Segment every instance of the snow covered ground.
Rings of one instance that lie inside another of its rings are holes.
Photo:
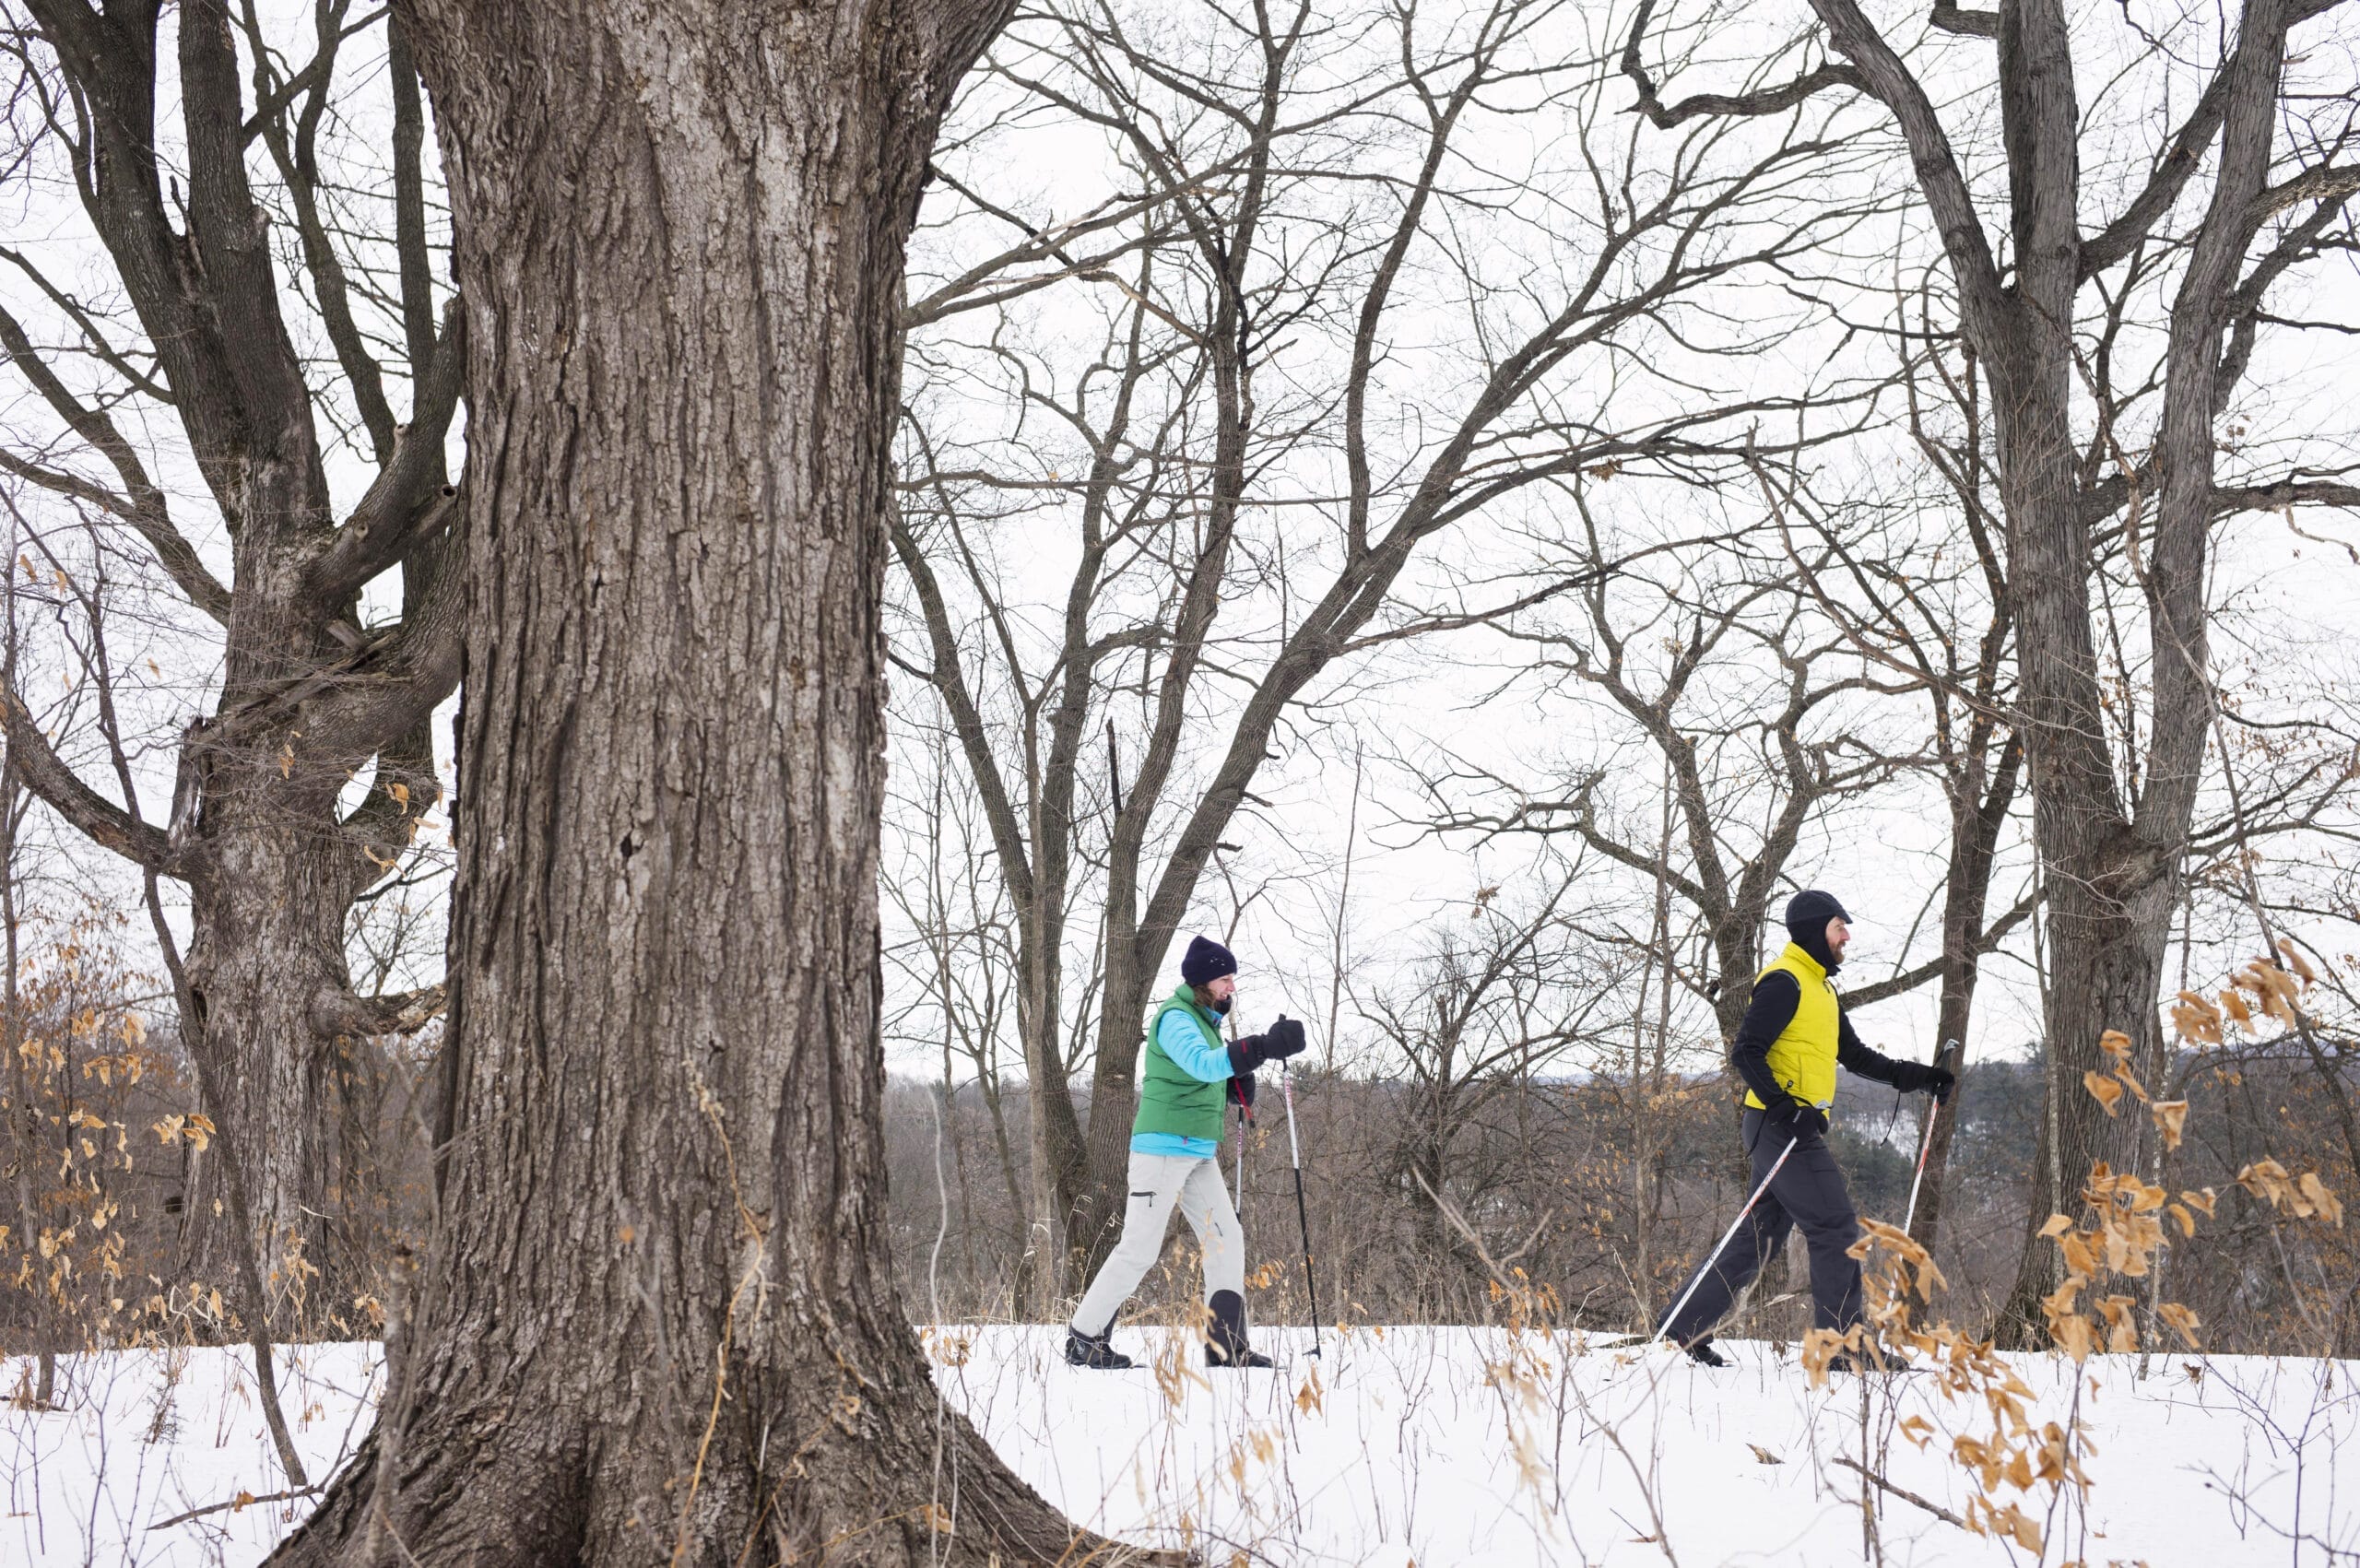
[[[1984,1404],[1945,1401],[1930,1376],[1871,1379],[1864,1438],[1860,1384],[1846,1377],[1814,1393],[1798,1366],[1762,1345],[1729,1346],[1741,1364],[1719,1374],[1615,1349],[1469,1328],[1360,1329],[1311,1361],[1307,1335],[1262,1332],[1286,1362],[1277,1373],[1210,1375],[1167,1330],[1121,1331],[1117,1344],[1153,1362],[1126,1374],[1067,1369],[1051,1329],[988,1326],[937,1333],[940,1385],[1030,1480],[1079,1520],[1139,1543],[1194,1546],[1210,1564],[1832,1563],[1976,1563],[2327,1564],[2360,1553],[2360,1363],[2177,1356],[2094,1358],[2084,1370],[2080,1410],[2090,1442],[2085,1506],[2036,1480],[2028,1494],[2000,1486],[2045,1528],[2045,1554],[1969,1534],[1912,1503],[1886,1494],[1866,1541],[1854,1459],[1937,1507],[1963,1513],[1976,1483],[1953,1456],[1952,1437],[1988,1433]],[[283,1488],[239,1352],[195,1351],[81,1358],[63,1365],[70,1408],[58,1413],[0,1409],[0,1564],[251,1564],[300,1519],[302,1503],[265,1503],[159,1527],[174,1514]],[[281,1389],[313,1474],[325,1474],[360,1442],[376,1369],[374,1346],[328,1345],[285,1350]],[[2033,1425],[2068,1419],[2076,1385],[2070,1362],[2026,1356],[2012,1362],[2034,1395]],[[1903,1427],[1915,1416],[1933,1429],[1920,1449]],[[23,1362],[0,1368],[0,1392],[17,1385]]]
[[[303,1502],[279,1502],[212,1512],[181,1524],[160,1524],[184,1512],[230,1502],[242,1491],[260,1497],[287,1489],[259,1409],[247,1350],[196,1349],[59,1358],[55,1411],[0,1405],[0,1565],[53,1568],[125,1564],[245,1564],[256,1562],[303,1516]],[[376,1390],[377,1344],[287,1346],[278,1354],[279,1398],[308,1473],[316,1481],[333,1473],[365,1437]],[[31,1389],[31,1362],[18,1358],[0,1367],[0,1396]]]

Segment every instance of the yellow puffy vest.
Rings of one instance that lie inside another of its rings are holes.
[[[1774,973],[1787,973],[1796,979],[1800,997],[1794,1016],[1767,1051],[1767,1062],[1774,1079],[1797,1099],[1816,1107],[1831,1107],[1835,1094],[1840,1008],[1837,995],[1823,967],[1798,945],[1789,942],[1776,960],[1763,970],[1755,984]],[[1751,1108],[1765,1108],[1758,1095],[1749,1090],[1744,1103]]]

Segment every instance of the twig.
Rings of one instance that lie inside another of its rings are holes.
[[[1672,1568],[1679,1568],[1678,1560],[1668,1539],[1668,1532],[1647,1474],[1639,1465],[1616,1430],[1610,1422],[1597,1421],[1598,1431],[1615,1449],[1638,1484],[1653,1529],[1652,1543],[1657,1545]],[[1587,1400],[1584,1397],[1582,1402],[1585,1415],[1588,1414]]]
[[[1836,1456],[1833,1463],[1853,1469],[1879,1489],[1896,1496],[1945,1521],[1964,1529],[1969,1528],[1965,1520],[1951,1511],[1898,1486],[1858,1462],[1847,1457]]]
[[[280,1501],[291,1500],[314,1494],[323,1489],[314,1484],[263,1495],[242,1493],[230,1501],[200,1507],[155,1522],[147,1527],[150,1531],[186,1522],[204,1515]]]

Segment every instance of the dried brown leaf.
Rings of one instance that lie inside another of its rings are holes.
[[[2316,983],[2318,977],[2315,972],[2304,958],[2290,937],[2280,937],[2276,945],[2289,966],[2306,985]]]
[[[2183,1303],[2166,1302],[2158,1304],[2157,1315],[2180,1335],[2190,1349],[2198,1348],[2199,1342],[2197,1332],[2200,1326],[2199,1316]]]
[[[2300,1179],[2298,1189],[2318,1215],[2340,1228],[2342,1223],[2342,1207],[2339,1198],[2323,1184],[2316,1172],[2307,1172]]]

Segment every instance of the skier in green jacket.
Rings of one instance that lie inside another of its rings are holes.
[[[1208,1313],[1207,1364],[1215,1367],[1268,1367],[1272,1363],[1249,1347],[1245,1316],[1243,1233],[1215,1161],[1228,1102],[1253,1105],[1255,1068],[1266,1061],[1291,1057],[1305,1048],[1303,1025],[1281,1015],[1268,1033],[1223,1044],[1220,1026],[1234,997],[1236,961],[1226,948],[1201,936],[1193,938],[1182,963],[1183,984],[1159,1008],[1147,1034],[1142,1085],[1130,1144],[1127,1200],[1122,1235],[1085,1293],[1070,1322],[1064,1355],[1071,1365],[1098,1369],[1127,1369],[1134,1363],[1111,1347],[1111,1332],[1118,1312],[1160,1254],[1174,1207],[1186,1214],[1201,1247]]]

